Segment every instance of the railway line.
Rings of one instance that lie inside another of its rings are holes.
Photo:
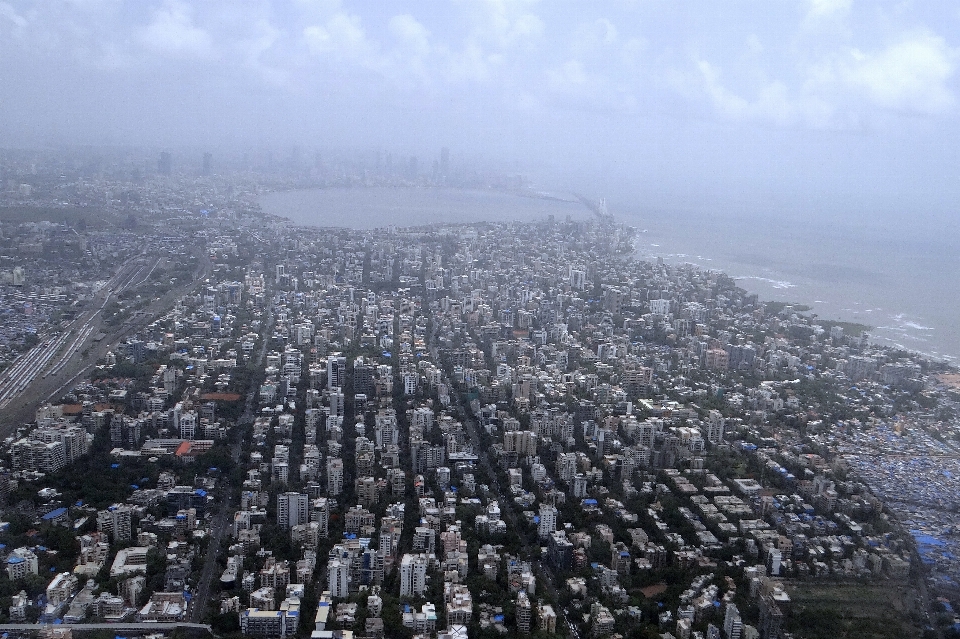
[[[111,300],[128,289],[138,287],[148,280],[160,262],[160,258],[149,262],[139,258],[121,268],[101,289],[102,301],[96,309],[85,313],[62,333],[45,336],[39,344],[25,353],[0,375],[0,410],[6,407],[23,393],[38,377],[42,379],[59,374],[79,351],[83,348],[99,326],[98,318]]]

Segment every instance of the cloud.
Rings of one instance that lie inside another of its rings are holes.
[[[321,54],[330,53],[346,57],[356,57],[369,51],[370,47],[359,17],[339,12],[334,15],[323,25],[308,26],[303,32],[308,46],[313,53]]]
[[[248,36],[240,40],[237,45],[241,55],[246,62],[247,67],[261,78],[274,85],[283,85],[290,79],[291,73],[289,69],[282,65],[265,63],[264,58],[274,47],[282,37],[282,32],[265,19],[260,19],[254,26],[254,32]]]
[[[832,122],[833,108],[828,102],[810,94],[792,95],[788,87],[784,82],[775,80],[764,83],[756,91],[755,98],[747,99],[725,87],[721,80],[720,70],[704,60],[700,60],[697,65],[705,92],[715,110],[732,119],[749,120],[765,122],[779,126],[789,126],[802,125],[820,128],[831,126]]]
[[[540,17],[526,10],[532,3],[527,0],[465,0],[459,5],[463,10],[462,18],[467,28],[467,33],[459,46],[452,41],[434,46],[439,54],[440,64],[437,69],[441,77],[455,84],[466,82],[489,82],[495,79],[513,86],[522,84],[524,75],[534,75],[543,68],[536,68],[538,61],[533,54],[542,38],[545,26]]]
[[[898,42],[883,50],[872,54],[855,49],[850,53],[850,57],[841,70],[841,77],[852,86],[863,90],[874,103],[882,107],[924,113],[938,113],[948,110],[956,101],[947,84],[954,74],[957,51],[949,47],[944,39],[931,33],[922,31],[908,34]]]
[[[4,20],[8,20],[16,27],[21,29],[27,26],[28,20],[21,15],[7,2],[0,2],[0,21]]]
[[[597,51],[619,42],[619,33],[616,27],[608,19],[600,18],[592,22],[580,25],[574,34],[573,49],[575,53],[583,53]]]
[[[852,0],[809,0],[810,8],[808,14],[808,19],[841,18],[849,14],[852,4]]]
[[[587,83],[588,77],[581,62],[574,60],[570,60],[562,65],[547,71],[547,76],[550,82],[551,87],[556,90],[568,90],[575,87],[581,87]]]
[[[213,53],[212,37],[205,30],[193,24],[190,7],[179,2],[168,2],[166,6],[154,12],[152,21],[141,33],[141,42],[149,48],[161,53],[179,57],[193,57],[197,58],[208,57]]]
[[[390,31],[406,50],[419,57],[426,56],[430,51],[430,32],[426,27],[409,14],[404,14],[391,17],[388,26]]]
[[[723,78],[719,67],[704,59],[695,59],[696,77],[679,73],[679,78],[694,86],[699,83],[700,93],[717,113],[727,118],[765,122],[780,126],[798,126],[832,129],[860,129],[866,124],[885,121],[891,113],[933,115],[950,111],[957,101],[950,84],[955,75],[958,50],[951,48],[943,38],[926,30],[903,33],[892,44],[872,50],[835,46],[812,59],[793,58],[793,68],[782,63],[770,73],[763,66],[767,56],[751,59],[744,58],[734,67],[733,80]],[[752,35],[747,46],[752,52],[760,48]],[[697,99],[695,91],[687,94],[688,99]]]
[[[526,10],[526,6],[532,3],[519,0],[479,0],[466,5],[470,8],[474,27],[470,38],[483,42],[497,49],[506,49],[518,46],[528,46],[542,35],[544,30],[544,23],[538,16]]]
[[[447,60],[446,65],[446,77],[454,82],[471,81],[485,81],[491,77],[491,65],[496,65],[500,59],[486,54],[477,42],[467,41],[461,51],[457,52],[445,51]]]

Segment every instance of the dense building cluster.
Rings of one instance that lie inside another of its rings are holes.
[[[63,291],[76,313],[127,295],[126,317],[101,327],[94,369],[59,392],[7,441],[8,464],[0,479],[5,521],[0,615],[10,620],[144,622],[205,621],[219,633],[266,637],[480,637],[520,634],[728,639],[803,636],[819,611],[809,592],[850,583],[879,590],[906,588],[901,603],[918,618],[937,612],[932,597],[957,598],[956,503],[955,378],[944,368],[915,355],[872,346],[860,327],[820,320],[800,307],[763,303],[722,273],[633,258],[633,232],[601,212],[591,221],[545,219],[535,223],[488,223],[370,231],[294,228],[277,219],[237,214],[226,206],[201,214],[184,210],[111,235],[60,224],[15,227],[41,243],[74,236],[79,260],[112,284],[100,298],[80,297],[81,283]],[[30,265],[8,277],[6,295],[27,284],[46,287],[42,268]],[[175,291],[173,303],[134,320],[136,295],[155,297]],[[167,282],[177,262],[185,294]],[[128,247],[96,263],[111,241]],[[58,340],[51,311],[42,337]]]

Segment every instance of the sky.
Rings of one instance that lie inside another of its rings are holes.
[[[302,145],[308,148],[381,148],[431,157],[446,145],[454,158],[482,156],[525,168],[548,184],[579,184],[660,205],[798,209],[869,216],[885,210],[908,220],[916,214],[950,216],[960,191],[957,65],[960,61],[960,4],[948,1],[780,0],[610,0],[606,2],[484,0],[353,2],[330,0],[129,0],[0,0],[0,147],[69,144],[231,147]]]

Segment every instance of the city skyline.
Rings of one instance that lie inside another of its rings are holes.
[[[960,132],[957,122],[957,12],[949,4],[821,0],[756,6],[707,3],[619,2],[597,5],[500,2],[376,4],[302,1],[249,4],[183,2],[56,4],[21,1],[0,4],[0,77],[8,88],[0,109],[0,147],[73,144],[176,146],[195,143],[209,150],[259,147],[398,148],[418,157],[447,145],[459,156],[483,156],[521,165],[551,183],[597,184],[603,193],[649,205],[715,206],[721,214],[737,207],[849,214],[948,214],[960,187],[953,173]]]

